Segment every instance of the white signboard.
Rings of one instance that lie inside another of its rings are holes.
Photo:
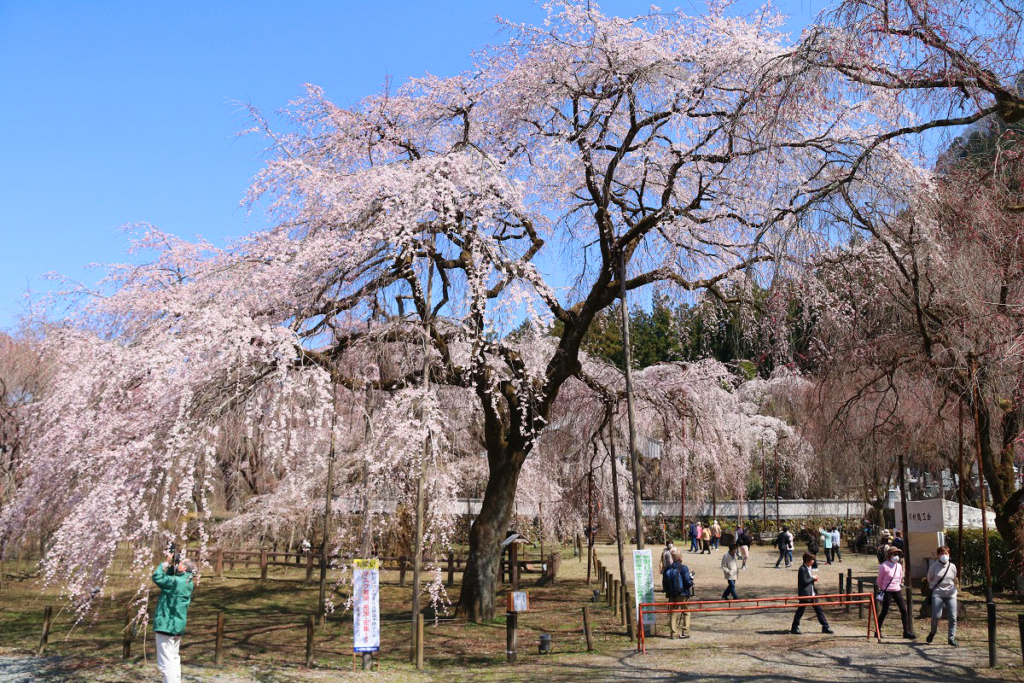
[[[379,576],[379,560],[374,559],[354,560],[353,583],[354,652],[375,652],[380,650]]]
[[[513,612],[525,612],[529,611],[528,593],[524,591],[511,592],[512,601],[511,610]]]
[[[635,592],[634,613],[638,612],[640,603],[651,603],[655,602],[654,589],[654,574],[651,549],[633,550],[634,582]],[[655,614],[647,612],[643,613],[643,626],[646,633],[652,632],[655,624]]]

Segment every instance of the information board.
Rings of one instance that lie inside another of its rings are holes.
[[[379,561],[375,558],[354,560],[353,585],[354,652],[375,652],[380,650],[379,576]]]
[[[529,611],[528,593],[524,591],[511,592],[511,612],[525,612]]]
[[[634,582],[635,591],[634,613],[638,612],[640,603],[651,603],[655,602],[654,591],[654,583],[653,562],[651,550],[633,550]],[[643,616],[643,627],[646,633],[653,633],[655,622],[655,614],[645,612]]]

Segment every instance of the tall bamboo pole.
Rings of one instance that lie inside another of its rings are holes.
[[[634,508],[636,532],[636,545],[638,550],[644,550],[644,536],[642,506],[642,495],[640,487],[636,446],[636,436],[631,361],[631,351],[626,283],[626,273],[625,247],[620,252],[620,306],[623,330],[623,344],[625,367],[625,378],[627,401],[627,408],[629,431],[629,446],[634,502]]]
[[[615,448],[615,438],[610,405],[606,409],[608,425],[609,450],[611,462],[616,536],[619,570],[622,587],[626,586],[626,579],[621,516],[618,487],[617,468],[617,458]],[[627,636],[631,641],[634,637],[633,618],[626,618]],[[631,610],[630,606],[624,604],[620,606],[625,610]]]
[[[765,527],[767,524],[767,492],[766,469],[766,462],[764,454],[763,442],[761,443],[762,477],[762,489],[763,509],[762,514]]]

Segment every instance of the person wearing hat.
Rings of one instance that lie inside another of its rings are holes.
[[[902,590],[905,571],[901,563],[902,551],[896,547],[890,547],[886,553],[886,561],[880,564],[876,584],[879,593],[882,597],[882,606],[878,616],[879,634],[891,604],[894,600],[900,612],[903,627],[903,637],[912,640],[916,638],[910,627],[909,616]]]

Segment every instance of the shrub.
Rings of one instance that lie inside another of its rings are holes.
[[[985,568],[983,534],[981,529],[964,529],[963,567],[959,567],[962,585],[985,584]],[[1015,580],[1016,576],[1011,563],[1009,548],[998,532],[989,529],[989,554],[994,591],[1011,591],[1015,589]],[[946,543],[951,549],[951,560],[957,563],[959,555],[957,544],[957,528],[946,530]]]

